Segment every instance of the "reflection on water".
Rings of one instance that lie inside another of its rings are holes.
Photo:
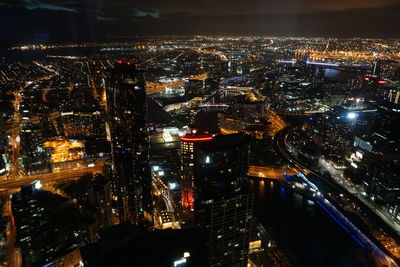
[[[258,185],[258,191],[259,199],[263,199],[264,198],[265,190],[265,184],[264,180],[259,180]]]
[[[300,195],[282,187],[278,182],[258,179],[250,179],[249,184],[255,195],[254,212],[256,216],[266,227],[277,235],[289,247],[299,260],[302,266],[310,267],[315,266],[369,266],[367,257],[365,251],[338,225],[317,205]]]

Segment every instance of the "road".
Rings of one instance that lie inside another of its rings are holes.
[[[271,179],[283,179],[285,173],[289,175],[293,175],[297,173],[298,172],[297,170],[289,169],[278,169],[269,167],[261,166],[256,166],[250,165],[248,175],[252,177],[266,178]]]
[[[22,252],[21,248],[18,247],[13,249],[12,263],[8,266],[13,267],[22,267]]]
[[[26,175],[20,178],[11,180],[0,181],[0,191],[3,191],[31,184],[33,182],[39,180],[43,183],[48,182],[60,181],[61,180],[78,178],[86,174],[91,173],[95,174],[96,173],[103,173],[104,160],[99,160],[93,166],[89,167],[88,166],[81,168],[73,169],[69,169],[58,172],[48,173],[28,176]]]
[[[271,136],[275,136],[276,133],[280,131],[287,126],[286,125],[286,124],[282,119],[274,110],[270,109],[268,110],[267,119],[270,123],[271,121],[271,125],[269,131],[269,135]]]
[[[157,196],[162,198],[162,199],[165,204],[166,209],[159,212],[159,210],[155,208],[155,226],[160,229],[165,229],[162,224],[163,222],[161,218],[161,214],[164,210],[165,211],[172,215],[172,221],[168,224],[174,229],[180,229],[180,222],[176,214],[176,205],[174,200],[172,194],[169,189],[157,175],[153,173],[152,175],[153,181],[153,189],[156,193]]]
[[[189,79],[202,80],[204,81],[208,76],[209,75],[205,73],[203,74],[195,75],[188,77],[183,77],[178,80],[173,81],[157,82],[146,82],[146,91],[147,95],[152,95],[157,94],[164,93],[166,88],[177,88],[182,87],[185,85],[185,81]]]

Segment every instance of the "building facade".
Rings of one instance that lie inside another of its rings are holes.
[[[182,137],[181,156],[182,160],[181,171],[182,175],[181,185],[183,216],[187,226],[192,226],[199,229],[206,229],[208,234],[209,254],[209,266],[247,266],[249,238],[250,234],[250,222],[252,217],[253,195],[248,193],[245,188],[248,168],[249,137],[243,134],[220,135],[216,134],[212,135],[205,133],[200,134],[193,132]]]
[[[120,222],[131,222],[135,224],[152,220],[151,181],[149,162],[149,150],[147,120],[147,112],[145,82],[144,72],[137,70],[132,62],[123,62],[119,61],[115,65],[114,69],[110,71],[108,79],[107,90],[107,98],[108,116],[110,128],[112,155],[112,167],[113,197],[117,204]]]

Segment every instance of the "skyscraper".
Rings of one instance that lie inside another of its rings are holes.
[[[200,229],[207,229],[208,234],[209,260],[209,266],[247,266],[248,250],[253,204],[253,195],[246,192],[245,185],[248,169],[249,137],[243,134],[219,135],[212,135],[205,133],[193,133],[181,137],[182,143],[181,153],[182,161],[182,182],[181,186],[183,213],[183,218],[187,224]]]
[[[112,175],[113,197],[117,204],[117,208],[120,222],[131,222],[135,224],[140,224],[146,220],[151,222],[152,218],[151,187],[151,180],[149,164],[149,151],[147,121],[147,112],[145,82],[145,77],[144,72],[137,69],[132,62],[126,62],[118,61],[109,74],[107,88],[107,98],[108,114],[110,129],[112,149]]]
[[[86,241],[85,221],[82,218],[78,205],[59,195],[43,190],[37,189],[37,184],[33,184],[29,186],[22,187],[20,192],[12,196],[12,210],[15,220],[17,237],[16,238],[21,248],[24,261],[24,266],[30,267],[41,266],[61,266],[54,263],[61,257],[67,255],[78,247],[82,246]]]

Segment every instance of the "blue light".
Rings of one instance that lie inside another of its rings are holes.
[[[168,184],[169,185],[169,189],[172,190],[176,189],[177,185],[177,184],[173,182]]]
[[[357,118],[357,114],[354,112],[351,112],[347,113],[347,117],[346,115],[347,118],[352,120]]]
[[[284,198],[285,196],[285,188],[282,186],[280,189],[280,193],[279,193],[281,198]]]

